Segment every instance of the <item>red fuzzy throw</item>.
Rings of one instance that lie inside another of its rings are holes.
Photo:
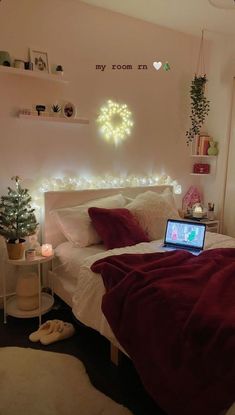
[[[197,257],[185,251],[175,251],[166,253],[134,254],[117,255],[102,259],[93,264],[92,270],[101,274],[107,291],[103,298],[102,309],[116,337],[132,359],[148,392],[168,415],[217,415],[235,401],[235,249],[217,249],[205,251]]]

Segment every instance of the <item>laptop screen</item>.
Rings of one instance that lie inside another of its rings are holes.
[[[204,243],[206,226],[205,224],[178,220],[168,219],[167,223],[165,235],[164,244],[172,246],[181,246],[190,248],[203,249]]]

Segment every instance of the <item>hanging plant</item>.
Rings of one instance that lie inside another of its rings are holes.
[[[197,68],[194,78],[191,83],[190,95],[191,99],[191,117],[190,115],[191,122],[191,126],[187,132],[186,130],[187,145],[194,140],[195,136],[199,135],[202,127],[204,123],[205,119],[209,112],[210,108],[210,103],[207,99],[205,95],[205,87],[208,80],[207,80],[205,72],[204,55],[204,49],[203,51],[204,43],[204,30],[202,30],[201,39],[198,57]]]
[[[187,132],[186,130],[187,144],[193,141],[194,137],[200,134],[201,128],[204,123],[205,119],[209,112],[210,108],[210,103],[207,99],[205,95],[205,87],[207,80],[206,75],[201,75],[199,76],[195,75],[193,80],[192,80],[190,92],[191,102],[191,117],[190,115],[191,122],[191,126]]]

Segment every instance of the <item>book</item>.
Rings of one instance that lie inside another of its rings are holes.
[[[210,146],[210,142],[213,141],[213,138],[207,134],[199,134],[201,135],[196,135],[193,140],[191,149],[192,153],[192,155],[208,155],[208,150]]]
[[[213,140],[212,137],[211,137],[207,135],[204,135],[199,137],[199,150],[198,154],[201,155],[206,155],[208,154],[209,142]]]

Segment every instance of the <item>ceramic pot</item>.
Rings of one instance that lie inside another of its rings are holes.
[[[20,238],[19,243],[11,242],[9,241],[7,244],[7,248],[9,260],[10,259],[16,260],[24,258],[23,257],[25,248],[24,242],[25,244],[25,240]]]

